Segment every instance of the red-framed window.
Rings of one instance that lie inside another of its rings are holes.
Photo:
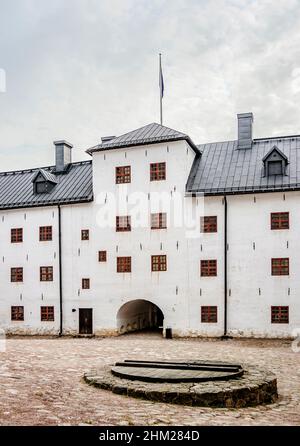
[[[41,321],[54,321],[54,306],[41,306]]]
[[[24,321],[24,307],[22,306],[11,306],[11,320],[14,321]]]
[[[12,228],[11,231],[11,243],[19,243],[23,242],[23,228]]]
[[[85,241],[88,240],[89,240],[89,229],[82,229],[81,232],[81,240]]]
[[[152,272],[167,271],[167,256],[165,255],[152,255],[151,258],[151,268]]]
[[[23,267],[12,267],[11,270],[11,282],[23,282]]]
[[[201,306],[201,322],[204,323],[217,323],[217,306]]]
[[[51,266],[41,266],[40,269],[40,281],[53,281],[53,267]]]
[[[271,323],[289,323],[289,306],[271,306]]]
[[[90,289],[90,279],[88,278],[82,278],[82,289]]]
[[[271,269],[272,275],[280,275],[278,276],[285,275],[289,275],[289,258],[272,258],[271,261]]]
[[[151,216],[151,229],[166,229],[167,227],[167,214],[165,213],[152,213]]]
[[[213,259],[214,260],[201,260],[200,264],[200,268],[201,276],[204,277],[213,276],[217,276],[217,260]]]
[[[131,231],[131,217],[129,216],[116,216],[116,231],[119,232],[126,232]]]
[[[217,232],[217,216],[202,216],[204,217],[200,217],[200,229],[202,233],[213,233]]]
[[[117,257],[117,272],[120,273],[130,273],[131,271],[131,257],[125,256],[127,257]]]
[[[98,251],[98,261],[101,262],[106,262],[107,260],[107,251]]]
[[[154,181],[165,180],[166,178],[166,163],[164,162],[160,162],[158,163],[151,163],[150,166],[150,181]]]
[[[274,230],[285,229],[289,229],[289,212],[277,212],[275,213],[271,213],[271,229]]]
[[[130,183],[131,181],[131,166],[118,166],[120,167],[116,167],[116,184]]]
[[[40,226],[39,229],[39,241],[51,241],[52,239],[52,226]]]

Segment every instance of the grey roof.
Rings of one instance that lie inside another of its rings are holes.
[[[133,146],[158,143],[163,142],[181,140],[186,140],[197,154],[198,153],[198,149],[189,136],[183,133],[159,124],[157,123],[152,123],[112,139],[107,142],[103,142],[87,150],[87,153],[91,154],[98,151],[103,151],[111,149]]]
[[[187,192],[194,193],[203,193],[207,195],[211,195],[241,193],[288,190],[300,189],[300,135],[293,136],[259,139],[254,139],[251,149],[237,149],[237,141],[231,141],[205,144],[198,146],[202,154],[195,159],[189,176],[186,188]],[[282,175],[264,176],[263,161],[264,157],[274,145],[288,158],[288,163],[286,175]]]
[[[55,168],[54,166],[42,168],[48,179],[49,180],[54,178],[57,183],[49,193],[35,194],[33,187],[32,180],[41,170],[40,168],[27,170],[0,173],[0,209],[18,208],[25,207],[42,206],[58,204],[67,204],[90,201],[93,199],[92,184],[92,165],[91,161],[83,161],[85,162],[71,163],[65,173],[57,175],[52,174]]]
[[[57,184],[58,181],[56,176],[50,171],[46,170],[42,168],[38,169],[32,179],[32,182],[34,182],[36,178],[40,175],[42,175],[45,180]]]

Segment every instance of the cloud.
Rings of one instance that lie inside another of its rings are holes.
[[[6,73],[6,93],[0,93],[0,136],[1,170],[52,164],[54,153],[52,142],[57,139],[67,139],[75,145],[74,156],[76,160],[87,158],[84,149],[99,142],[102,135],[122,133],[159,119],[158,53],[162,51],[165,87],[164,108],[164,124],[188,133],[196,143],[236,138],[236,113],[254,111],[256,137],[300,132],[299,116],[300,0],[279,0],[275,2],[267,0],[167,0],[53,0],[47,3],[36,0],[0,0],[0,67]]]

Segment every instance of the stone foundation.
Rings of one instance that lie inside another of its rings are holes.
[[[212,381],[200,383],[150,383],[139,381],[133,381],[119,378],[111,374],[111,366],[102,367],[104,368],[92,370],[84,375],[84,380],[90,385],[116,393],[128,396],[161,402],[194,406],[214,407],[238,408],[275,402],[278,397],[276,376],[272,373],[249,366],[244,366],[245,372],[243,376],[239,378],[226,381]]]

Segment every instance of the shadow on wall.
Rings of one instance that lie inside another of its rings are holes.
[[[120,334],[122,334],[135,331],[152,329],[155,330],[159,329],[163,332],[163,324],[164,316],[160,308],[151,302],[146,300],[138,299],[126,303],[120,308],[117,314],[117,327]]]

